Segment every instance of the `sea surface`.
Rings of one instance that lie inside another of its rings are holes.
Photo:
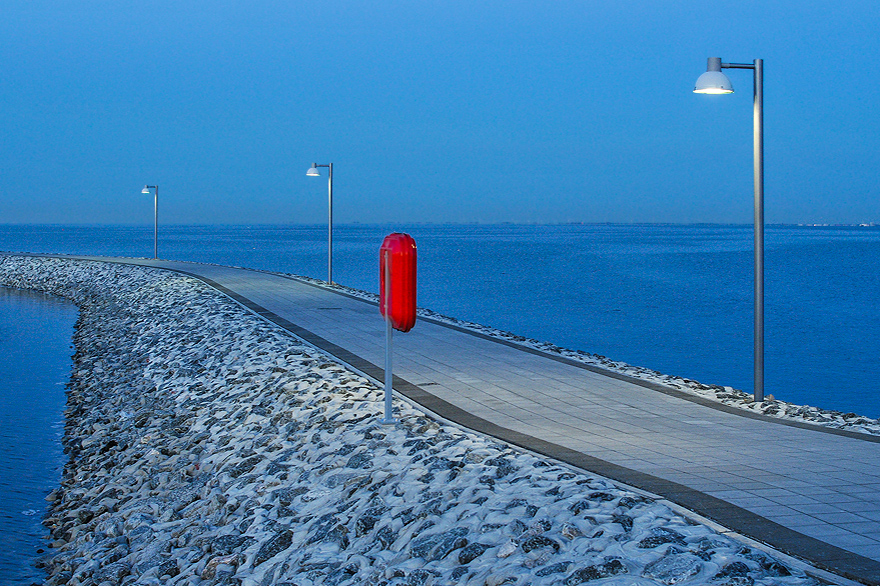
[[[76,307],[63,299],[49,295],[0,287],[0,553],[0,584],[22,584],[42,583],[46,576],[34,566],[34,561],[47,546],[47,532],[41,523],[47,511],[46,495],[58,486],[65,460],[61,444],[65,399],[64,386],[70,377],[73,327],[77,313]]]
[[[448,315],[686,378],[753,391],[753,232],[751,226],[697,225],[354,225],[334,226],[334,282],[376,293],[378,286],[378,250],[384,236],[396,231],[411,233],[418,245],[418,305]],[[765,392],[783,400],[880,418],[880,393],[875,382],[880,363],[880,227],[829,227],[767,226],[765,236]],[[201,226],[159,226],[159,258],[216,263],[327,278],[327,225]],[[151,257],[153,250],[153,226],[48,226],[0,225],[0,250]]]

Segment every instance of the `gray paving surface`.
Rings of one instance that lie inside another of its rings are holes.
[[[445,417],[663,496],[739,532],[823,567],[866,583],[880,584],[880,444],[877,439],[829,433],[816,429],[783,425],[767,418],[742,416],[682,397],[680,393],[590,370],[568,361],[421,319],[410,333],[395,335],[395,389],[421,401]],[[380,380],[384,358],[384,326],[376,305],[284,277],[260,272],[191,263],[138,261],[142,264],[166,267],[202,277],[260,313]]]

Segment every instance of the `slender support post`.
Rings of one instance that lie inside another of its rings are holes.
[[[392,411],[393,375],[392,365],[393,345],[392,347],[393,331],[390,313],[391,309],[390,299],[391,293],[390,266],[391,264],[390,253],[386,252],[385,260],[384,283],[384,298],[380,301],[383,303],[385,311],[386,331],[385,370],[384,374],[385,382],[385,392],[384,415],[383,424],[395,424]]]
[[[759,402],[764,401],[764,187],[763,134],[763,59],[755,59],[753,64],[721,63],[721,68],[744,69],[753,69],[754,105],[753,123],[754,131],[754,246],[755,250],[754,271],[754,401]]]
[[[333,164],[329,163],[329,176],[328,187],[329,191],[328,202],[328,278],[327,280],[329,284],[333,284],[332,273],[332,259],[333,237]]]
[[[755,265],[755,276],[754,375],[754,401],[764,401],[764,247],[763,156],[763,59],[755,59],[754,64],[754,184]]]
[[[154,193],[154,259],[158,259],[158,185],[156,185]]]

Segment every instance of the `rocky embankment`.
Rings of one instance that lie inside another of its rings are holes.
[[[296,585],[565,584],[814,585],[813,578],[671,511],[668,507],[599,479],[439,421],[398,400],[400,425],[383,427],[381,390],[194,279],[152,269],[82,261],[0,256],[0,285],[37,289],[70,298],[80,306],[63,444],[69,458],[60,487],[50,495],[51,553],[43,559],[48,585],[186,584]]]

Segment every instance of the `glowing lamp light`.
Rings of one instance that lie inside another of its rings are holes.
[[[306,176],[312,176],[319,177],[320,173],[316,165],[314,163],[308,170],[306,174],[308,175]]]
[[[150,194],[150,191],[148,187],[146,185],[141,192],[143,194]]]
[[[713,57],[708,59],[707,71],[700,76],[695,84],[694,93],[709,94],[727,94],[735,92],[728,77],[721,71],[722,65],[720,58]]]

